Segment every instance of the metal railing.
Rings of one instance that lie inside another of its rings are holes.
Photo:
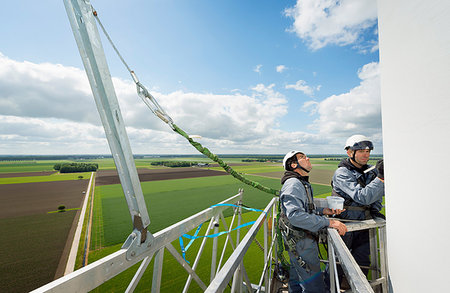
[[[371,265],[369,268],[372,280],[368,280],[346,246],[344,242],[335,229],[328,228],[328,257],[330,272],[331,293],[340,292],[339,281],[337,277],[337,258],[346,276],[352,292],[389,292],[388,271],[388,267],[386,245],[386,224],[385,220],[378,218],[362,221],[357,221],[346,223],[349,232],[369,229],[369,237]]]
[[[37,289],[32,292],[88,292],[141,261],[140,266],[125,292],[133,292],[154,256],[153,278],[151,284],[152,292],[160,292],[164,252],[166,248],[188,274],[183,292],[187,292],[192,281],[196,282],[201,289],[207,292],[221,292],[232,282],[231,292],[241,292],[245,289],[250,292],[270,292],[271,286],[273,259],[276,263],[276,233],[270,227],[275,227],[276,203],[278,198],[273,198],[240,242],[240,231],[236,232],[236,244],[234,244],[229,233],[237,215],[239,227],[242,220],[242,207],[236,208],[229,228],[222,213],[231,207],[224,205],[216,205],[171,226],[153,235],[147,231],[150,221],[126,131],[95,21],[92,7],[89,0],[64,0],[65,5],[74,36],[78,46],[105,132],[118,172],[133,224],[133,230],[120,250],[110,255]],[[367,221],[350,225],[353,230],[370,228],[372,262],[377,264],[372,273],[375,278],[370,285],[335,230],[328,228],[328,236],[331,259],[330,266],[336,268],[335,252],[352,287],[355,292],[372,292],[372,285],[387,292],[387,264],[385,244],[385,223],[376,220],[372,223]],[[196,258],[191,267],[171,244],[175,240],[209,220],[208,234],[213,228],[214,234],[218,233],[220,221],[228,233],[221,255],[217,264],[218,242],[217,237],[212,238],[213,243],[210,279],[207,283],[199,277],[196,270],[208,237],[204,237]],[[264,262],[258,284],[252,284],[246,271],[243,260],[262,225],[264,228],[264,244],[262,245],[264,253]],[[242,189],[238,194],[220,203],[239,205],[242,197]],[[222,267],[228,242],[234,251]],[[375,228],[379,230],[380,242],[380,259],[378,255]],[[335,289],[339,289],[337,281]]]
[[[220,203],[204,210],[153,235],[153,240],[150,245],[133,246],[128,240],[120,250],[112,254],[37,289],[32,292],[86,292],[95,288],[139,262],[142,263],[124,292],[133,292],[154,256],[154,263],[153,276],[151,284],[152,292],[160,292],[164,252],[166,248],[186,272],[188,276],[182,292],[188,292],[192,279],[203,290],[207,292],[222,292],[234,276],[231,292],[241,292],[244,283],[248,291],[253,292],[252,286],[243,264],[244,256],[262,225],[264,226],[264,268],[262,268],[262,276],[257,288],[261,289],[263,281],[268,287],[271,273],[272,254],[276,236],[273,229],[269,229],[268,216],[273,226],[276,198],[273,198],[264,211],[258,218],[241,241],[239,231],[236,236],[236,246],[232,241],[230,232],[233,228],[236,215],[238,219],[237,226],[241,226],[242,218],[242,208],[240,204],[243,192],[241,189],[239,193]],[[208,221],[209,225],[192,266],[191,267],[171,243],[189,231]],[[206,242],[208,239],[213,242],[211,265],[211,274],[209,283],[199,277],[196,270]],[[212,229],[216,235],[219,231],[219,226],[223,227],[227,234],[218,263],[217,264],[218,248],[217,237],[210,238],[206,237]],[[235,210],[229,227],[223,214],[224,210],[231,208]],[[228,259],[222,266],[226,248],[229,243],[234,251]],[[225,206],[227,204],[236,204],[236,207]],[[272,240],[268,251],[269,236]]]
[[[138,245],[129,238],[120,250],[87,266],[37,289],[32,292],[86,292],[95,288],[139,262],[140,266],[127,288],[124,292],[133,292],[154,256],[153,278],[151,284],[152,292],[160,292],[164,251],[166,248],[188,275],[182,292],[188,292],[192,281],[196,282],[199,287],[206,292],[223,292],[231,282],[231,292],[271,292],[274,262],[277,262],[277,235],[275,231],[276,205],[279,198],[273,198],[248,231],[241,239],[240,230],[236,231],[236,244],[234,244],[231,234],[232,228],[241,226],[242,220],[242,209],[241,202],[243,191],[241,189],[239,193],[220,203],[202,211],[161,231],[154,234],[150,244]],[[385,220],[377,219],[347,223],[348,230],[353,231],[369,229],[370,236],[372,264],[370,268],[372,272],[372,281],[368,281],[335,229],[328,228],[328,248],[330,275],[331,292],[339,292],[339,284],[336,272],[337,262],[341,265],[353,292],[388,292],[388,271],[385,242]],[[209,221],[209,223],[192,266],[184,259],[171,243],[200,225]],[[264,243],[260,245],[264,253],[264,262],[260,270],[259,284],[252,284],[244,265],[244,258],[262,226]],[[200,278],[196,271],[207,240],[212,241],[211,272],[209,282]],[[219,258],[218,237],[207,237],[212,230],[214,234],[219,233],[219,225],[227,235]],[[231,208],[234,212],[229,226],[226,221],[223,212]],[[228,245],[232,247],[233,251],[224,264],[225,249]],[[377,242],[377,230],[379,238],[379,246]],[[237,225],[233,224],[237,216]],[[226,204],[234,204],[234,207]]]

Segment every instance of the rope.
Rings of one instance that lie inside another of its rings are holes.
[[[145,86],[140,83],[134,71],[130,68],[121,55],[101,22],[95,9],[91,5],[94,16],[114,50],[130,74],[137,87],[137,93],[153,113],[172,128],[172,130],[184,137],[189,143],[201,153],[220,165],[224,170],[235,178],[252,187],[273,195],[279,196],[279,190],[278,190],[264,186],[258,182],[246,178],[233,169],[216,155],[211,152],[208,148],[204,147],[199,143],[195,141],[184,131],[176,125],[168,114],[163,109],[156,100],[145,87]],[[283,255],[284,248],[280,230],[278,226],[279,216],[278,212],[275,230],[276,229],[278,241],[278,252],[277,250],[278,257],[283,267],[287,268],[288,264]],[[182,237],[180,237],[180,245],[182,249],[183,257],[185,259],[185,252],[195,238],[190,240],[191,241],[185,249],[183,246]],[[195,237],[199,237],[196,234]]]
[[[173,128],[175,132],[186,138],[190,144],[200,152],[215,162],[216,162],[228,173],[237,179],[244,183],[267,193],[278,196],[280,191],[264,186],[258,182],[248,179],[243,176],[237,172],[233,169],[216,155],[212,153],[205,147],[204,147],[199,143],[195,141],[187,134],[181,129],[177,125],[173,124]]]
[[[171,118],[163,109],[145,87],[145,86],[140,83],[134,71],[130,69],[130,68],[121,55],[99,19],[97,11],[91,5],[94,16],[111,45],[118,56],[131,75],[137,87],[137,93],[154,114],[171,127],[176,132],[187,139],[189,143],[201,153],[220,165],[225,171],[237,179],[246,184],[267,193],[277,196],[279,195],[279,191],[262,185],[260,183],[246,178],[234,170],[216,155],[210,152],[210,150],[204,147],[199,143],[195,141],[185,132],[175,124]]]

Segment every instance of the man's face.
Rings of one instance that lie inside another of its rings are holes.
[[[348,150],[347,153],[350,158],[353,158],[353,152],[355,152],[355,156],[354,159],[358,165],[359,164],[361,166],[366,165],[369,160],[371,151],[368,149],[364,150],[355,150],[357,151]]]
[[[299,162],[300,166],[309,171],[313,168],[312,167],[311,163],[309,159],[306,155],[302,154],[298,153],[300,154],[296,154],[297,160]]]

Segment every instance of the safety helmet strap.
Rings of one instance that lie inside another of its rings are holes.
[[[310,171],[309,169],[309,171],[300,165],[300,164],[297,157],[296,156],[295,154],[295,161],[297,164],[298,168],[299,168],[307,173],[311,172]]]

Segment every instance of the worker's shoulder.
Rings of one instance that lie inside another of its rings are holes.
[[[335,181],[337,179],[346,180],[351,179],[355,179],[355,181],[359,174],[355,170],[351,170],[348,168],[344,166],[342,166],[337,168],[333,176],[333,181]]]
[[[281,192],[289,190],[301,190],[305,189],[304,185],[305,183],[300,180],[298,178],[292,177],[293,178],[288,178],[284,183],[282,187]]]

